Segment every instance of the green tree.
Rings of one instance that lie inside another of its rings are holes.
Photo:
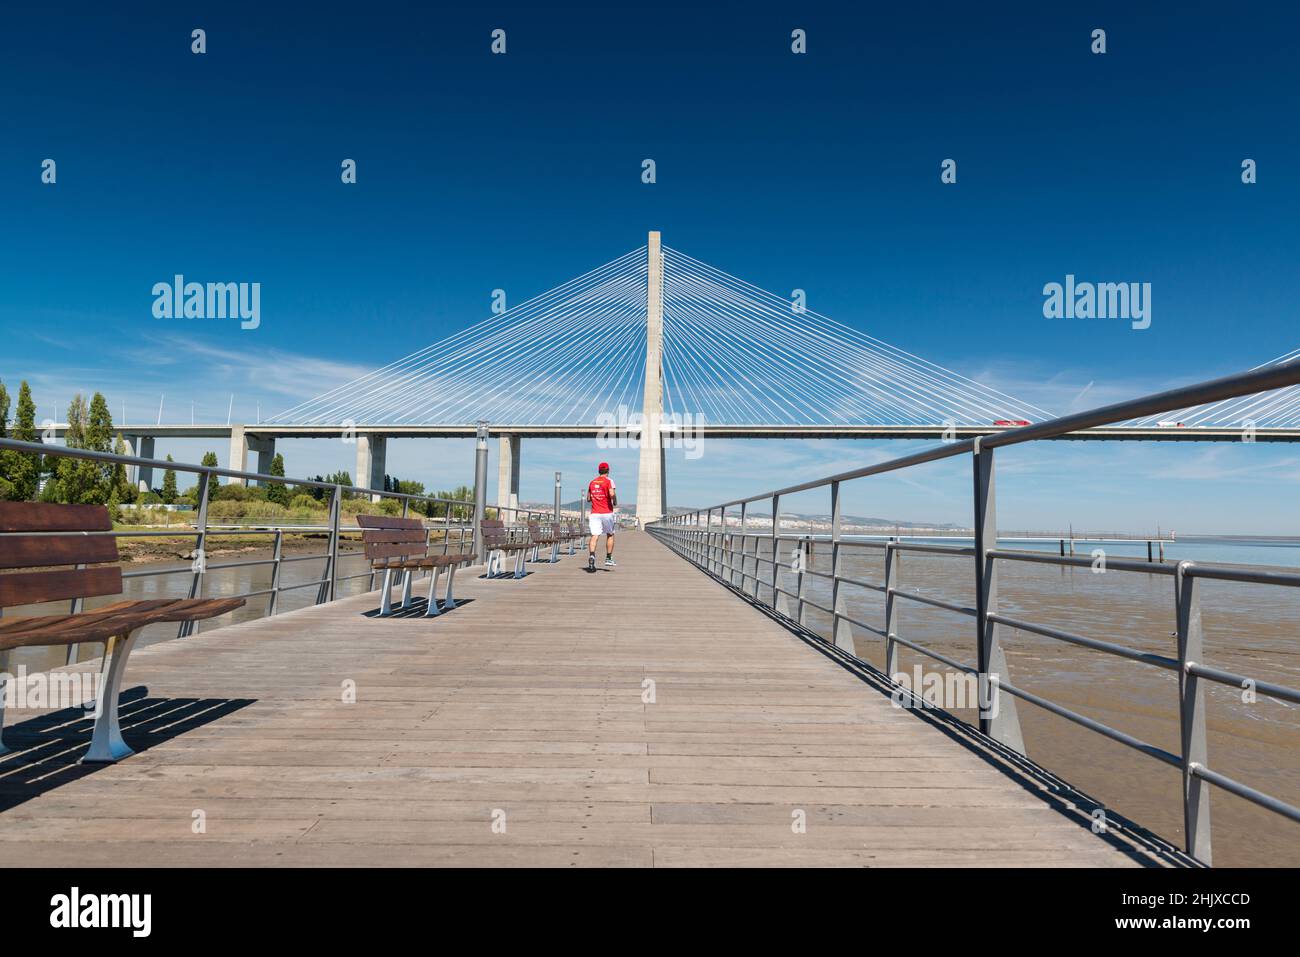
[[[42,497],[47,501],[75,504],[102,504],[104,499],[100,498],[99,465],[92,461],[65,456],[49,456],[52,474]],[[65,447],[72,449],[83,449],[88,447],[89,409],[83,396],[76,394],[69,406],[67,416],[67,430],[65,434]]]
[[[114,436],[112,420],[105,397],[97,391],[92,397],[88,413],[86,425],[85,447],[96,452],[108,453],[112,451]],[[93,462],[95,474],[95,488],[93,494],[99,504],[107,504],[115,487],[115,467],[113,463],[103,462]]]
[[[0,500],[10,500],[16,498],[16,488],[11,477],[11,461],[14,453],[0,449]],[[0,437],[6,437],[8,429],[8,415],[10,407],[9,395],[2,381],[0,381]]]
[[[173,469],[168,468],[164,474],[161,496],[163,503],[168,505],[175,504],[178,498],[178,494],[176,474]],[[175,461],[169,453],[166,458],[167,463]]]
[[[289,505],[290,494],[285,484],[281,482],[268,482],[267,487],[267,498],[270,502],[284,506]],[[285,477],[285,464],[282,454],[277,452],[274,456],[270,468],[270,474],[274,476]]]
[[[113,465],[110,497],[115,500],[115,504],[128,503],[134,503],[136,496],[136,489],[128,478],[126,466],[120,462]],[[119,433],[116,438],[113,450],[115,454],[126,455],[126,446],[123,436]]]
[[[219,493],[222,487],[216,476],[211,476],[209,487],[209,501],[215,501],[219,497]],[[202,456],[201,465],[209,467],[219,467],[219,461],[215,452],[209,451]],[[196,506],[198,497],[198,483],[194,487],[186,492],[187,496],[191,498]]]
[[[15,498],[26,501],[34,498],[38,489],[41,466],[41,455],[15,452],[5,470],[13,485]],[[28,381],[22,380],[20,387],[11,437],[20,442],[39,443],[41,438],[35,424],[36,408]]]

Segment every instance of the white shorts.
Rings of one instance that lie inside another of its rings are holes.
[[[602,514],[593,513],[589,515],[590,534],[594,536],[615,534],[615,517],[613,513],[608,513]]]

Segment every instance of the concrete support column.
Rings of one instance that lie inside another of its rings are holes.
[[[386,436],[379,433],[357,433],[356,438],[356,471],[354,475],[354,483],[359,486],[382,491],[386,469]],[[372,494],[372,501],[379,501],[383,496]]]
[[[499,444],[497,504],[499,508],[517,508],[519,503],[521,441],[519,435],[501,435]]]
[[[230,447],[227,468],[238,471],[254,471],[268,475],[275,453],[275,439],[247,434],[245,425],[232,425]],[[250,469],[249,452],[257,452],[257,462],[254,468]],[[232,477],[228,480],[230,484],[246,484],[244,479]]]
[[[151,436],[123,436],[127,449],[127,454],[151,459],[155,457],[155,439]],[[141,466],[131,468],[131,480],[136,482],[138,488],[142,493],[150,490],[153,477],[153,467]]]
[[[660,428],[663,420],[662,360],[663,308],[662,304],[663,264],[660,232],[650,232],[648,240],[648,276],[645,385],[643,398],[637,497],[637,521],[641,527],[666,513],[666,488],[664,482],[665,458]]]

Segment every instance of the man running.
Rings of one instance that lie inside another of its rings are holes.
[[[601,462],[598,468],[598,476],[589,483],[587,497],[591,507],[589,518],[590,535],[588,565],[588,570],[594,572],[596,568],[595,556],[598,539],[602,534],[606,536],[606,553],[605,564],[607,568],[616,566],[613,556],[614,546],[615,522],[614,510],[617,506],[616,488],[614,482],[608,477],[609,463]]]

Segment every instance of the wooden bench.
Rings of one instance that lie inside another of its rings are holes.
[[[503,575],[505,554],[512,553],[516,554],[515,567],[512,577],[517,579],[525,577],[524,564],[526,553],[534,547],[526,529],[521,529],[517,526],[507,526],[502,520],[483,520],[479,528],[487,555],[487,565],[485,577],[491,578]]]
[[[528,526],[530,540],[533,546],[533,561],[540,561],[539,549],[543,547],[549,547],[551,551],[551,558],[543,560],[552,563],[558,562],[559,534],[559,525],[551,523],[545,524],[531,521]]]
[[[381,515],[357,515],[357,521],[362,530],[364,554],[372,562],[372,570],[384,570],[381,598],[380,617],[392,615],[391,592],[393,573],[404,572],[401,608],[411,607],[413,578],[415,572],[422,569],[433,569],[424,617],[434,617],[457,607],[453,596],[454,576],[457,567],[473,562],[473,552],[448,552],[444,554],[432,554],[428,552],[427,531],[422,520]],[[443,568],[449,569],[445,598],[440,609],[436,594],[439,576]]]
[[[0,608],[67,600],[76,608],[82,599],[122,594],[122,579],[117,541],[114,536],[85,534],[113,530],[107,507],[95,505],[69,505],[0,501],[0,532],[30,534],[0,534]],[[223,615],[246,604],[241,598],[123,600],[87,612],[0,619],[0,651],[29,646],[64,646],[86,642],[103,642],[105,646],[92,741],[82,763],[113,762],[133,753],[120,735],[118,701],[125,665],[141,626],[162,622],[191,622]],[[3,724],[3,702],[0,698],[0,729]]]

